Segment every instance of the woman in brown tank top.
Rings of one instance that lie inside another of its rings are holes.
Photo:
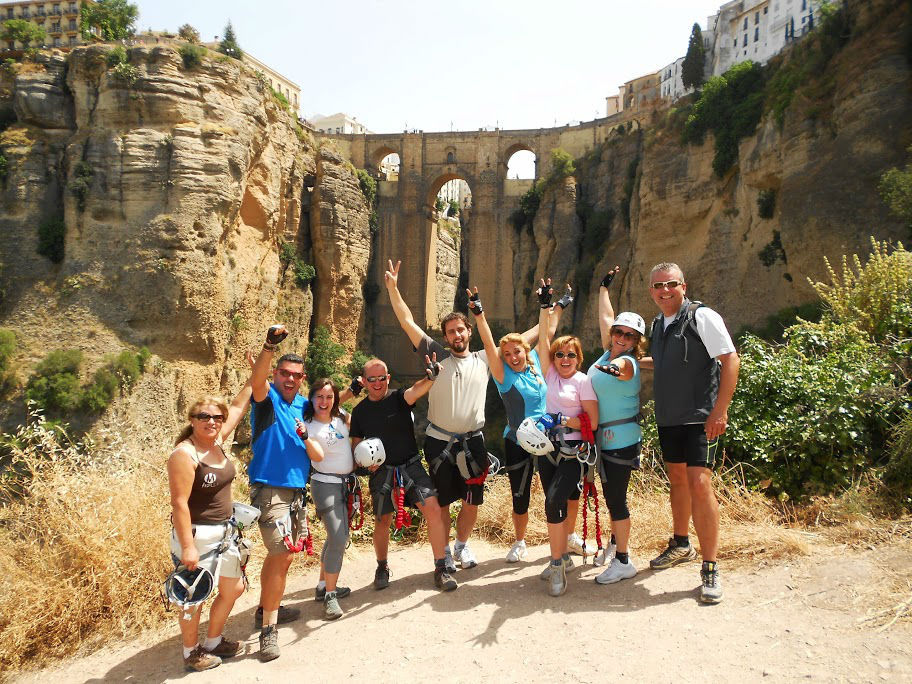
[[[245,386],[229,408],[223,400],[213,397],[204,397],[193,403],[188,413],[189,425],[182,431],[168,460],[168,471],[172,511],[172,554],[179,555],[181,564],[192,570],[199,566],[201,553],[218,546],[226,528],[224,524],[232,517],[231,484],[237,471],[222,449],[221,441],[233,431],[243,414],[250,396],[249,384]],[[179,618],[184,650],[185,669],[197,671],[217,667],[223,658],[237,655],[241,643],[222,638],[222,631],[235,601],[245,591],[236,544],[232,543],[223,554],[217,596],[211,606],[206,640],[201,644],[197,638],[201,610],[194,610],[189,619],[182,613]]]

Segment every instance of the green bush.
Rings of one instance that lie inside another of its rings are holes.
[[[897,386],[891,362],[863,332],[854,326],[826,322],[818,324],[798,324],[787,331],[785,345],[774,345],[748,335],[742,342],[740,379],[730,410],[731,422],[725,438],[729,454],[746,465],[745,473],[749,484],[768,487],[770,492],[787,499],[831,492],[850,485],[858,475],[881,455],[892,419],[902,407],[904,396]]]
[[[765,219],[771,219],[774,215],[776,203],[776,189],[766,189],[760,191],[757,198],[758,212],[759,217]]]
[[[118,392],[120,385],[117,374],[109,367],[105,366],[96,371],[90,384],[82,389],[80,407],[89,413],[100,413],[111,404]]]
[[[38,407],[49,413],[57,415],[71,413],[81,405],[81,394],[79,375],[79,369],[82,362],[82,352],[78,350],[56,350],[47,355],[36,367],[26,386],[26,398],[36,403]]]
[[[202,65],[202,59],[205,55],[207,51],[205,47],[193,44],[184,44],[179,49],[179,53],[182,59],[184,68],[188,70],[196,69]]]
[[[896,497],[905,508],[912,509],[912,411],[907,409],[891,431],[889,443],[890,449],[890,457],[884,472],[884,482],[895,491]]]
[[[8,177],[9,170],[9,166],[8,161],[4,154],[0,151],[0,183],[5,184]]]
[[[448,206],[448,217],[458,217],[460,213],[460,209],[458,201],[454,199],[449,201]]]
[[[326,326],[321,325],[316,327],[311,341],[307,349],[305,367],[309,381],[312,382],[324,377],[331,377],[340,385],[346,381],[344,375],[339,367],[339,361],[345,356],[345,348],[333,340],[330,332]]]
[[[10,368],[10,362],[16,350],[17,344],[16,336],[14,331],[0,328],[0,398],[4,398],[8,396],[17,385],[18,383],[15,371]]]
[[[364,365],[372,356],[360,350],[355,350],[350,361],[344,368],[343,373],[350,378],[353,378],[361,375],[363,370]]]
[[[38,232],[38,238],[37,253],[47,258],[54,263],[61,263],[64,257],[65,246],[66,226],[63,217],[53,217],[44,221],[39,225]]]
[[[128,63],[128,56],[125,47],[122,45],[117,45],[107,53],[106,60],[108,68],[112,68],[118,65]]]
[[[125,83],[127,86],[132,87],[138,78],[139,73],[136,67],[128,63],[118,63],[111,70],[115,78]]]
[[[279,257],[281,263],[286,266],[294,262],[297,258],[297,251],[295,245],[289,242],[283,242],[280,244]]]
[[[377,197],[377,181],[364,169],[357,169],[356,173],[361,191],[364,196],[369,208],[374,208]]]
[[[763,265],[769,268],[779,261],[783,263],[787,263],[787,257],[782,244],[780,231],[774,231],[772,240],[761,249],[758,256]]]
[[[570,153],[560,148],[551,149],[551,168],[548,176],[547,181],[553,184],[558,181],[574,175],[576,171],[574,159]]]
[[[291,112],[291,106],[288,100],[284,94],[270,87],[272,95],[277,102],[287,111]]]
[[[530,235],[533,229],[533,221],[540,205],[544,189],[544,184],[540,181],[536,181],[529,190],[524,193],[520,198],[519,203],[519,208],[511,214],[510,220],[516,230],[521,231],[524,227]]]
[[[73,196],[76,198],[77,208],[80,213],[84,211],[94,172],[90,164],[86,161],[80,161],[74,165],[72,178],[68,184],[68,188]]]
[[[294,275],[296,284],[303,289],[306,288],[315,277],[316,273],[314,266],[298,259],[294,267]]]

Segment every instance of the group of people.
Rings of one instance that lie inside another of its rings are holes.
[[[199,607],[183,609],[180,621],[186,668],[205,670],[238,653],[240,644],[221,635],[228,615],[245,586],[246,543],[236,531],[239,505],[230,500],[235,469],[222,447],[251,402],[252,458],[248,468],[251,501],[268,555],[262,567],[260,605],[255,614],[261,661],[279,658],[277,625],[298,619],[300,610],[280,605],[293,556],[308,543],[305,493],[308,481],[315,512],[327,529],[315,595],[327,620],[343,616],[340,602],[351,590],[337,583],[359,495],[358,464],[366,465],[374,516],[373,544],[377,563],[373,585],[379,591],[390,585],[388,550],[393,517],[400,527],[412,506],[423,513],[433,558],[433,582],[443,592],[457,589],[457,564],[463,571],[478,564],[469,542],[484,497],[486,480],[494,471],[505,470],[511,484],[515,540],[505,559],[516,563],[527,557],[525,538],[532,480],[537,471],[544,493],[551,560],[540,574],[553,597],[566,593],[572,552],[583,553],[585,542],[575,532],[581,493],[597,472],[611,520],[611,537],[594,562],[607,566],[595,582],[608,585],[637,575],[629,550],[631,524],[626,495],[632,471],[639,467],[641,443],[639,403],[642,370],[652,370],[659,439],[670,483],[673,533],[666,549],[649,564],[661,570],[697,557],[688,535],[692,518],[702,552],[700,600],[715,604],[723,598],[717,557],[719,513],[710,478],[738,375],[739,359],[720,314],[688,298],[683,272],[675,263],[658,263],[650,273],[650,293],[660,312],[652,323],[650,357],[644,357],[646,324],[634,311],[615,315],[608,290],[619,268],[609,271],[601,281],[597,312],[603,354],[584,372],[582,345],[575,335],[555,336],[562,313],[574,301],[570,287],[555,301],[550,279],[540,280],[538,325],[494,340],[477,287],[467,291],[470,315],[453,311],[440,322],[446,347],[433,340],[415,321],[398,288],[401,264],[390,261],[384,276],[390,303],[399,323],[425,367],[425,376],[407,388],[391,389],[387,363],[374,357],[345,390],[328,378],[313,380],[306,398],[299,393],[305,377],[303,357],[289,353],[272,360],[287,331],[283,325],[273,326],[252,366],[251,378],[231,404],[209,396],[190,406],[189,421],[168,461],[173,527],[170,549],[178,571],[191,573],[213,568],[219,594],[212,605],[206,640],[198,641]],[[504,463],[487,453],[483,433],[486,386],[492,376],[506,410]],[[428,419],[422,457],[415,434],[413,406],[428,394]],[[452,548],[450,505],[461,501]],[[477,329],[484,350],[470,351],[473,328]],[[349,414],[341,404],[366,392]]]

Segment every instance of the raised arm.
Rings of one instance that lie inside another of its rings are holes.
[[[469,309],[475,318],[476,326],[484,347],[487,357],[490,371],[495,380],[501,383],[504,381],[504,367],[499,348],[495,342],[490,327],[487,322],[479,296],[477,286],[473,291],[466,289]]]
[[[279,343],[287,337],[288,331],[282,323],[270,327],[263,348],[254,363],[251,373],[250,384],[252,388],[252,396],[254,401],[259,402],[264,400],[268,394],[269,384],[269,372],[271,368],[274,355]]]
[[[395,267],[390,259],[388,263],[389,268],[384,275],[385,282],[392,307],[399,323],[409,338],[413,346],[417,348],[426,335],[426,334],[415,322],[411,312],[398,289],[398,278],[401,261],[396,261]]]
[[[551,364],[550,355],[550,345],[553,334],[551,327],[551,318],[554,316],[550,302],[553,291],[550,277],[546,280],[542,279],[536,292],[539,298],[540,310],[538,327],[539,331],[537,349],[540,363],[543,374],[547,374]]]
[[[610,337],[610,331],[614,321],[615,315],[611,302],[609,292],[609,287],[612,281],[619,271],[619,266],[615,266],[614,270],[609,270],[602,280],[599,291],[598,308],[598,318],[602,348],[606,351],[610,346],[611,342]]]
[[[237,395],[228,407],[228,414],[219,435],[219,440],[224,441],[233,432],[247,410],[252,393],[252,388],[251,379],[249,378],[239,391]],[[248,350],[244,355],[252,371],[255,361],[252,352]]]
[[[426,377],[421,379],[416,382],[403,393],[403,397],[408,404],[412,406],[423,396],[427,394],[433,385],[434,380]],[[439,373],[439,368],[437,372]]]

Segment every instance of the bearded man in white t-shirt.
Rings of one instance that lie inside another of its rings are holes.
[[[722,598],[722,588],[717,559],[719,528],[719,509],[711,481],[712,469],[720,449],[720,438],[728,425],[728,411],[737,383],[740,361],[722,317],[711,309],[686,297],[687,286],[681,268],[673,263],[663,262],[653,267],[650,274],[650,294],[661,312],[653,322],[650,351],[654,367],[654,398],[660,445],[668,473],[674,529],[668,547],[650,563],[654,569],[663,569],[696,558],[696,552],[690,543],[688,534],[691,517],[700,543],[703,560],[701,571],[701,600],[706,603],[718,603]]]

